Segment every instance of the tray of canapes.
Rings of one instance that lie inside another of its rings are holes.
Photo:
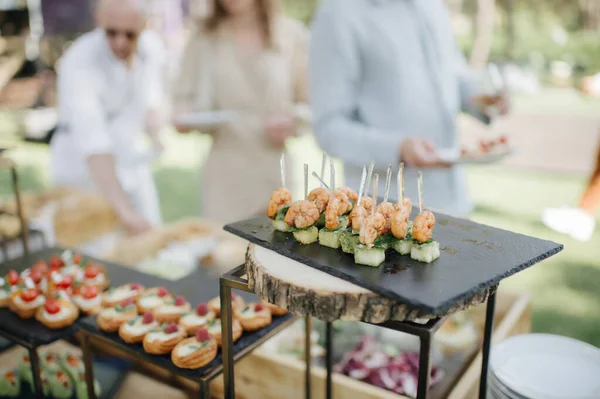
[[[224,229],[255,244],[255,250],[272,251],[292,260],[319,270],[430,315],[442,314],[496,284],[502,279],[533,265],[562,250],[563,245],[476,223],[468,220],[430,211],[425,208],[425,188],[420,177],[417,182],[419,190],[418,209],[413,209],[411,200],[403,196],[403,165],[397,170],[398,202],[388,201],[393,168],[388,167],[385,192],[382,200],[377,197],[378,175],[373,176],[374,183],[371,197],[369,191],[374,165],[364,168],[359,193],[348,187],[335,188],[335,171],[332,162],[329,188],[323,180],[323,169],[320,177],[314,173],[322,185],[308,192],[308,166],[305,164],[305,183],[304,198],[293,201],[282,177],[282,187],[272,192],[266,215],[230,224]]]
[[[207,277],[198,284],[193,298],[206,298],[204,301],[194,303],[163,286],[145,287],[135,291],[131,291],[131,284],[115,288],[110,296],[105,295],[103,299],[104,308],[94,316],[81,321],[82,328],[100,337],[105,341],[150,362],[190,378],[200,377],[221,365],[221,340],[220,301],[219,297],[208,298],[204,295],[214,295],[210,289],[202,289],[206,286],[218,290],[217,280]],[[234,356],[254,344],[266,334],[283,327],[284,323],[294,317],[284,310],[256,299],[254,295],[244,294],[245,298],[236,294],[232,294]]]
[[[16,259],[5,263],[0,270],[0,318],[3,328],[13,335],[42,344],[51,342],[65,337],[74,332],[74,324],[79,317],[96,312],[99,308],[103,290],[109,286],[109,278],[103,265],[68,251],[64,251],[61,255],[55,254],[46,258],[39,258],[28,267],[23,263],[25,258]]]

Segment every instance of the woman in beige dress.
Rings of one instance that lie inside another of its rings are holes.
[[[203,172],[202,202],[203,216],[224,223],[241,219],[265,212],[271,191],[280,186],[279,160],[285,149],[286,139],[297,134],[299,123],[307,117],[307,50],[308,32],[303,25],[282,15],[273,0],[215,0],[213,12],[209,18],[194,27],[186,47],[174,98],[175,118],[188,112],[207,111],[231,111],[232,117],[227,123],[217,125],[208,132],[213,137],[213,145]],[[179,126],[178,131],[185,132],[185,128]]]

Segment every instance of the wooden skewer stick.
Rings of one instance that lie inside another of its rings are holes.
[[[320,179],[322,186],[326,187],[327,186],[323,183],[325,176],[325,169],[327,160],[327,156],[326,152],[323,152],[322,156],[321,171],[320,175]]]
[[[375,164],[373,160],[369,165],[367,179],[366,184],[366,188],[365,194],[367,197],[371,188],[370,184],[371,184],[374,167]]]
[[[372,217],[375,213],[375,211],[377,204],[377,197],[378,185],[379,175],[377,174],[374,175],[373,192],[373,198],[372,213]]]
[[[286,188],[285,173],[285,154],[282,154],[280,160],[280,167],[281,179],[281,183],[283,188]]]
[[[422,174],[420,170],[418,173],[418,187],[419,203],[420,213],[422,213],[424,208],[423,199],[422,184],[423,186],[422,178]]]
[[[334,197],[335,187],[335,169],[334,164],[332,158],[330,161],[330,187],[332,199]]]
[[[359,194],[357,204],[358,207],[359,205],[360,207],[365,188],[366,178],[367,174],[366,167],[363,166],[362,172],[361,181],[359,189]]]
[[[304,197],[306,201],[308,198],[308,164],[304,164]]]
[[[312,176],[318,179],[322,187],[327,188],[325,189],[330,190],[329,186],[325,183],[321,177],[314,171],[312,172]]]
[[[388,167],[386,177],[386,183],[384,197],[383,203],[387,202],[391,183],[392,170],[392,166],[391,163]]]
[[[404,197],[404,164],[405,163],[401,162],[399,167],[399,171],[397,177],[397,184],[398,198],[398,202],[399,206],[402,206]]]

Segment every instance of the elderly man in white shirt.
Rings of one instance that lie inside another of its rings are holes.
[[[487,118],[471,100],[477,93],[477,85],[453,39],[448,12],[442,0],[324,0],[313,24],[310,58],[310,91],[316,139],[321,147],[331,155],[341,158],[344,162],[346,184],[358,189],[362,166],[374,161],[380,174],[384,174],[389,163],[397,169],[399,162],[404,161],[408,166],[405,174],[406,195],[417,201],[417,169],[423,170],[426,207],[461,215],[467,215],[472,208],[462,170],[458,167],[451,167],[441,162],[438,149],[458,149],[455,118],[460,111],[465,111],[487,122]],[[504,99],[498,96],[500,108],[506,108]],[[397,191],[392,184],[389,197],[393,198]],[[379,193],[383,191],[385,179],[380,179]]]
[[[162,150],[158,134],[161,124],[159,109],[163,98],[164,52],[159,38],[146,31],[143,4],[142,0],[101,0],[98,5],[98,28],[82,36],[71,45],[60,62],[58,73],[58,93],[59,125],[51,143],[53,173],[56,184],[99,191],[110,201],[126,228],[133,234],[140,233],[161,222],[159,203],[150,165],[152,151],[143,151],[140,142],[144,141],[143,131],[147,133],[155,150]]]

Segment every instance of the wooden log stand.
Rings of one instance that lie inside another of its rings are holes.
[[[246,256],[246,270],[249,287],[259,296],[266,301],[300,315],[309,315],[328,322],[337,320],[356,321],[378,324],[388,321],[414,321],[420,319],[433,319],[478,305],[485,302],[494,288],[490,288],[455,306],[443,314],[428,314],[412,309],[405,305],[382,297],[366,289],[325,273],[262,247],[250,243]]]

